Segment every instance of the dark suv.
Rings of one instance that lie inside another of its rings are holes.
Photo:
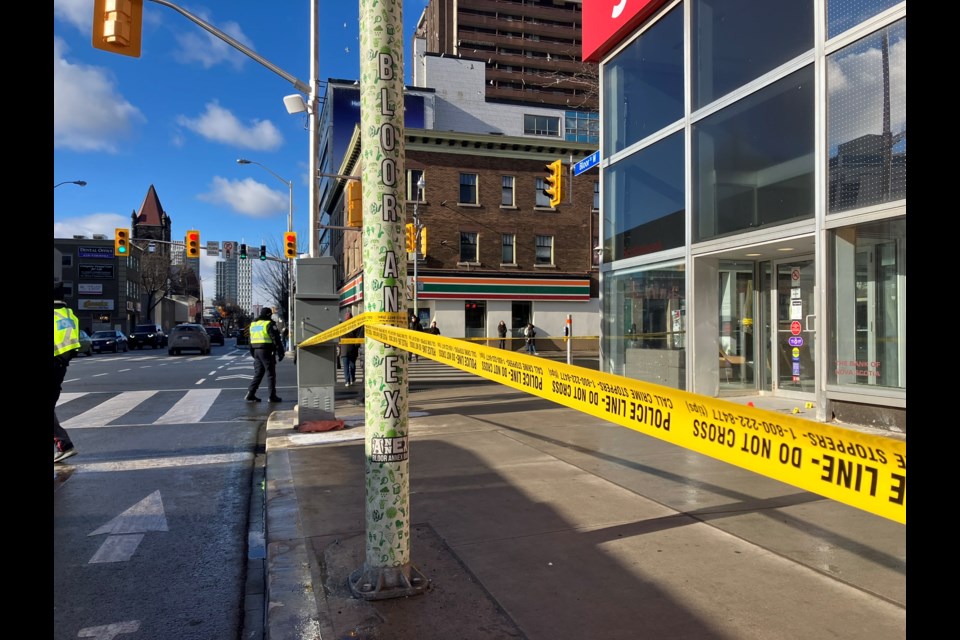
[[[211,344],[218,344],[222,346],[226,345],[225,344],[225,336],[221,328],[217,327],[207,326],[205,329],[210,339]]]
[[[161,326],[154,324],[142,324],[136,326],[135,330],[129,335],[129,345],[131,349],[136,348],[142,349],[148,345],[153,349],[167,347],[168,339]]]

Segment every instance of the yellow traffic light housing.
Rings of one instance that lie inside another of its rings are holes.
[[[92,38],[92,47],[99,49],[133,57],[140,57],[141,51],[143,0],[94,0],[94,8]]]
[[[347,182],[346,192],[347,194],[347,226],[356,227],[363,227],[362,197],[362,187],[360,182],[356,180],[351,180]]]
[[[420,231],[420,256],[426,256],[427,252],[427,227],[422,227]]]
[[[409,254],[415,252],[417,248],[416,243],[416,229],[414,223],[407,223],[405,227],[405,240],[406,250]]]
[[[296,232],[284,232],[284,254],[286,258],[297,258],[297,236]]]
[[[185,237],[186,257],[189,258],[200,258],[200,232],[196,230],[188,230]]]
[[[555,207],[559,205],[562,199],[563,167],[562,161],[559,159],[546,165],[548,172],[547,177],[544,179],[548,186],[543,189],[543,193],[550,198],[550,206]]]
[[[114,256],[125,257],[129,255],[129,230],[124,228],[116,228],[115,233]]]

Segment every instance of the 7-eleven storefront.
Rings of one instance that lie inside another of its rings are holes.
[[[476,275],[419,275],[415,296],[413,276],[408,276],[407,305],[412,314],[415,308],[424,328],[435,320],[442,334],[451,337],[496,339],[498,323],[503,320],[511,331],[507,335],[517,339],[528,322],[532,322],[537,330],[538,338],[548,342],[550,337],[562,338],[568,314],[571,319],[574,336],[599,336],[599,299],[592,295],[590,278],[548,277],[512,277]],[[348,310],[355,316],[363,311],[363,276],[359,274],[346,282],[339,292],[341,319]]]

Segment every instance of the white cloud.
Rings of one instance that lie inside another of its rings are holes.
[[[91,0],[54,0],[54,16],[86,33],[90,33],[92,29],[93,13]]]
[[[285,214],[289,212],[289,192],[282,193],[271,189],[264,184],[250,178],[239,180],[230,180],[215,175],[209,192],[198,196],[200,200],[229,207],[236,212],[247,217],[261,219],[274,217],[280,214]]]
[[[277,128],[269,121],[253,120],[250,125],[246,126],[228,110],[214,101],[207,103],[205,112],[193,119],[183,115],[177,117],[178,124],[196,133],[205,139],[247,149],[272,151],[280,147],[283,142],[283,137]]]
[[[220,64],[228,64],[237,69],[241,68],[247,60],[247,56],[217,37],[205,31],[200,31],[194,29],[177,32],[176,37],[179,48],[173,55],[177,61],[185,64],[198,63],[204,68],[208,69]],[[252,43],[245,35],[238,23],[231,21],[223,25],[213,25],[221,31],[248,48],[254,50]],[[213,24],[206,13],[195,11],[191,12],[207,24]]]
[[[130,216],[126,215],[110,213],[96,213],[79,217],[66,219],[54,222],[54,239],[69,239],[76,235],[81,235],[91,239],[94,234],[102,234],[112,240],[115,228],[130,228]]]
[[[116,153],[123,143],[134,135],[137,126],[146,122],[144,115],[117,91],[115,81],[108,71],[95,67],[70,63],[63,57],[68,48],[62,39],[54,37],[54,148],[64,148],[76,151],[103,151]]]

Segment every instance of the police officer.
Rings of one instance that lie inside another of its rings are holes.
[[[77,354],[80,346],[79,337],[79,322],[77,317],[62,299],[62,286],[54,285],[54,354],[53,377],[53,413],[54,463],[61,462],[77,453],[76,449],[65,429],[61,425],[56,414],[56,406],[61,393],[64,378],[71,359]]]
[[[275,367],[277,361],[282,361],[284,354],[282,337],[276,325],[272,319],[272,308],[264,307],[261,311],[257,320],[250,324],[249,328],[250,342],[250,352],[254,360],[254,375],[245,398],[249,402],[258,402],[262,401],[255,394],[265,374],[268,374],[270,390],[269,402],[279,402],[283,400],[276,394],[276,374]]]

